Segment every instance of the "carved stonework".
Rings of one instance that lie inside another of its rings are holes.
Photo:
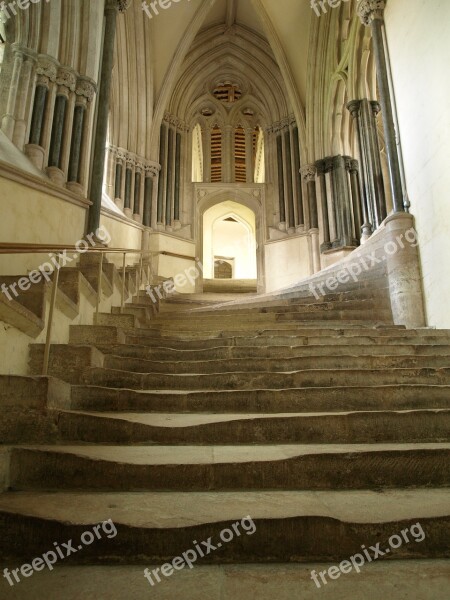
[[[358,117],[360,113],[361,100],[353,100],[349,102],[348,102],[346,106],[349,111],[351,115],[354,119]]]
[[[290,125],[296,125],[296,120],[294,115],[290,115],[284,118],[278,122],[274,123],[266,129],[266,133],[278,133],[285,130],[289,128]]]
[[[96,85],[92,81],[85,78],[80,77],[77,81],[76,89],[75,91],[77,96],[84,98],[89,102],[93,102],[92,101],[97,90]]]
[[[106,0],[105,7],[105,11],[108,10],[117,10],[121,13],[124,13],[130,7],[131,3],[132,0]]]
[[[315,180],[317,170],[315,165],[313,164],[309,164],[304,166],[303,166],[300,171],[304,180],[308,183]]]
[[[179,131],[180,131],[184,132],[189,131],[188,125],[187,127],[186,123],[176,116],[169,113],[165,113],[163,121],[174,127]]]
[[[57,74],[56,80],[56,84],[62,88],[66,88],[67,92],[69,91],[74,92],[76,88],[77,78],[74,72],[66,68],[59,68]]]
[[[148,161],[145,165],[145,175],[154,178],[158,177],[159,173],[161,169],[161,165],[158,163],[152,161]]]
[[[371,104],[374,116],[377,117],[381,110],[381,106],[380,106],[379,102],[375,101],[371,101],[370,105]]]
[[[367,26],[371,24],[373,20],[378,19],[383,19],[383,14],[386,4],[385,0],[361,0],[357,8],[357,13],[360,18],[362,23]]]
[[[57,71],[57,65],[52,61],[42,57],[40,59],[39,57],[36,71],[37,75],[37,85],[43,85],[48,86],[52,82],[56,81]]]

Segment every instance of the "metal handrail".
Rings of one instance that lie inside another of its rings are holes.
[[[94,323],[97,324],[101,300],[104,256],[108,254],[122,254],[122,274],[121,307],[122,311],[125,305],[126,275],[126,263],[127,255],[139,255],[139,265],[136,271],[136,288],[138,292],[141,288],[143,279],[144,263],[144,256],[152,257],[164,253],[141,250],[117,248],[95,247],[83,248],[82,252],[75,246],[32,244],[0,243],[0,255],[31,254],[57,254],[57,262],[54,273],[47,323],[42,375],[47,377],[48,373],[53,318],[56,302],[59,281],[60,265],[60,253],[76,251],[77,254],[100,253],[100,258],[98,272],[98,284],[94,317]],[[147,281],[149,281],[152,274],[151,261],[147,262]]]

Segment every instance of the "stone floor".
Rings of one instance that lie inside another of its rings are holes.
[[[352,573],[343,575],[318,589],[310,577],[311,569],[319,571],[331,566],[326,564],[296,565],[252,565],[197,567],[190,571],[180,571],[153,587],[144,579],[142,567],[60,567],[51,572],[40,572],[12,587],[4,580],[0,581],[0,599],[5,600],[143,600],[151,599],[160,600],[325,600],[448,600],[450,593],[450,561],[436,560],[414,561],[416,560],[373,563],[364,567],[360,574]]]

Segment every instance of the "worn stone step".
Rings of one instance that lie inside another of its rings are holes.
[[[145,565],[169,561],[194,547],[193,540],[211,540],[215,549],[202,559],[213,563],[340,561],[348,558],[361,550],[361,546],[379,542],[382,549],[390,548],[391,558],[442,558],[450,556],[450,490],[446,489],[412,490],[353,491],[179,492],[104,493],[80,492],[53,493],[25,492],[8,493],[0,496],[0,557],[4,561],[41,556],[54,546],[55,540],[74,540],[74,553],[65,559],[64,564],[136,563]],[[410,532],[409,540],[395,548],[388,544],[392,535],[400,535],[405,529]],[[110,519],[115,526],[99,530],[100,538],[92,532],[94,525]],[[96,543],[80,544],[86,537],[81,537],[89,528]],[[232,524],[239,521],[241,535],[233,534]],[[233,538],[223,533],[225,529],[230,529]]]
[[[189,374],[196,373],[226,373],[250,371],[256,372],[292,371],[307,369],[382,369],[405,368],[409,369],[438,368],[450,366],[449,356],[364,356],[350,355],[345,348],[345,353],[338,356],[330,354],[326,356],[307,356],[283,358],[262,358],[258,357],[231,359],[226,360],[220,359],[190,361],[186,360],[172,361],[161,361],[112,355],[104,356],[104,368],[131,371],[139,373]]]
[[[102,313],[98,313],[96,325],[99,326],[111,326],[125,329],[138,327],[140,325],[139,320],[134,314],[120,314]]]
[[[450,413],[448,409],[435,410],[351,412],[347,413],[255,413],[251,414],[213,413],[182,414],[172,413],[122,413],[62,411],[59,416],[58,425],[61,439],[68,441],[97,443],[122,444],[142,443],[149,444],[219,444],[355,443],[382,442],[404,443],[413,442],[450,442]]]
[[[137,412],[180,412],[259,413],[358,411],[408,410],[450,408],[450,386],[410,384],[401,385],[359,386],[354,387],[342,386],[271,390],[225,391],[209,390],[204,392],[174,391],[141,391],[94,386],[73,385],[71,389],[71,406],[73,410],[79,410]]]
[[[384,369],[343,369],[339,370],[329,369],[307,369],[294,372],[241,372],[200,374],[196,373],[179,375],[144,373],[138,373],[122,370],[91,368],[84,371],[80,383],[120,388],[126,388],[147,390],[151,389],[192,390],[220,389],[224,390],[273,389],[344,385],[371,385],[413,383],[449,385],[450,381],[450,368]]]
[[[445,335],[426,335],[410,333],[406,336],[400,329],[398,333],[386,334],[381,334],[372,329],[361,335],[351,335],[348,329],[344,335],[341,331],[329,330],[322,335],[320,330],[313,330],[311,334],[304,332],[295,335],[284,332],[264,331],[260,334],[242,335],[235,335],[231,337],[212,336],[207,338],[162,337],[146,333],[141,336],[142,330],[131,333],[122,334],[121,344],[125,340],[127,345],[138,345],[156,349],[161,348],[176,350],[207,350],[211,348],[252,347],[257,348],[261,347],[265,348],[290,346],[294,348],[308,348],[312,351],[319,347],[358,345],[372,347],[378,345],[400,346],[405,345],[412,345],[447,346],[450,342],[450,337]],[[95,343],[103,339],[98,337],[95,330],[83,328],[77,330],[71,334],[71,343]],[[106,342],[117,343],[117,336],[107,333]]]
[[[345,573],[340,571],[338,582],[328,577],[328,569],[335,567],[336,563],[274,564],[197,565],[194,569],[185,568],[167,577],[161,574],[161,564],[146,565],[150,572],[157,569],[162,584],[153,576],[153,588],[143,576],[143,567],[135,565],[93,566],[64,566],[63,562],[52,571],[46,570],[33,574],[32,578],[20,579],[20,586],[4,586],[2,600],[48,600],[48,590],[52,590],[53,597],[66,600],[95,599],[122,600],[127,597],[136,600],[146,600],[150,594],[156,600],[247,600],[254,598],[261,600],[291,600],[296,597],[305,600],[314,600],[319,592],[324,598],[334,600],[392,598],[392,590],[395,590],[395,600],[448,600],[448,588],[450,561],[443,559],[419,560],[415,559],[387,561],[380,558],[358,572],[354,569],[347,574],[348,567],[344,565]],[[319,577],[320,593],[312,580],[312,571]],[[320,571],[331,586],[324,584],[319,575]]]
[[[138,345],[114,344],[96,344],[97,348],[104,354],[113,354],[117,356],[152,360],[169,361],[227,360],[231,359],[258,358],[291,358],[296,356],[313,357],[328,356],[335,351],[335,344],[330,343],[330,345],[298,346],[219,346],[206,349],[173,349],[161,347],[153,347]],[[348,344],[341,350],[347,354],[359,356],[439,356],[443,357],[450,356],[450,343],[443,345],[428,345],[422,344],[408,345],[380,344],[376,345]]]
[[[154,447],[94,446],[61,446],[29,448],[14,448],[11,453],[10,472],[10,490],[50,490],[123,491],[146,491],[271,490],[331,490],[424,487],[442,487],[450,485],[450,444],[345,444],[316,445],[240,446],[158,446]]]

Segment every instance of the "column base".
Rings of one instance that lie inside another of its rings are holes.
[[[115,197],[114,202],[119,209],[120,210],[123,212],[124,210],[124,201],[120,198],[116,198]]]
[[[66,180],[66,176],[64,172],[60,169],[59,168],[54,166],[51,166],[46,168],[46,170],[47,174],[52,181],[58,185],[62,186],[65,184]]]
[[[31,144],[26,144],[24,150],[25,154],[33,164],[35,166],[40,170],[43,170],[44,166],[45,156],[45,149],[39,145]]]
[[[66,188],[70,191],[77,194],[77,195],[84,196],[84,188],[81,183],[75,182],[67,182],[66,184]]]
[[[132,218],[132,209],[127,207],[126,206],[123,210],[124,213],[127,217]]]
[[[132,215],[133,220],[139,223],[142,223],[142,216],[138,214],[137,215],[136,213]]]
[[[287,230],[288,234],[294,234],[296,232],[295,227],[288,227]]]
[[[181,229],[182,226],[180,221],[178,220],[177,220],[173,222],[173,226],[174,230],[177,230]]]
[[[287,227],[286,229],[286,222],[280,222],[278,225],[278,229],[281,231],[286,231]]]
[[[306,231],[305,226],[304,224],[299,224],[301,225],[297,225],[296,228],[295,227],[297,233],[304,233]]]

